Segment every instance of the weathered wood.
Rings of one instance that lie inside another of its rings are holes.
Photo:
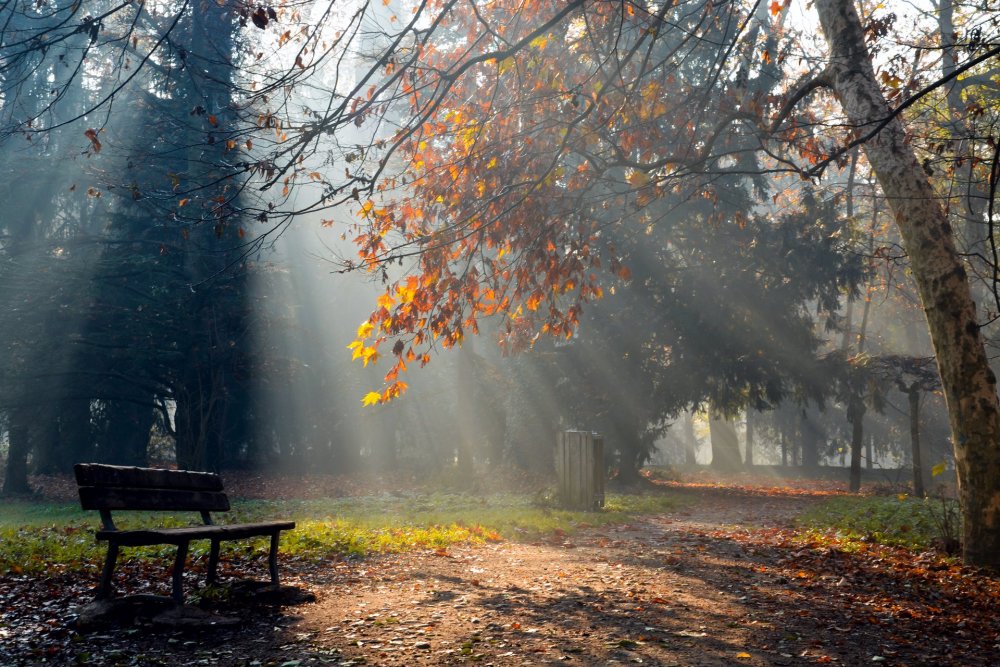
[[[220,476],[212,473],[193,471],[144,468],[129,466],[117,466],[102,464],[82,463],[74,465],[74,472],[78,486],[85,487],[94,486],[103,487],[156,488],[218,492],[223,491],[223,484]]]
[[[563,508],[590,511],[597,510],[604,506],[605,492],[605,476],[603,446],[603,438],[589,432],[581,431],[566,431],[558,434],[555,455],[559,502]]]
[[[183,604],[183,574],[188,548],[188,541],[183,541],[178,544],[175,558],[175,562],[172,574],[172,598],[177,605]]]
[[[227,511],[231,508],[225,493],[183,489],[108,487],[80,486],[79,491],[82,508],[86,510],[139,510],[162,511]]]
[[[217,568],[220,550],[220,540],[217,538],[211,538],[210,551],[206,579],[207,583],[212,584],[217,580]]]
[[[111,598],[113,593],[113,573],[116,565],[119,548],[118,543],[110,543],[106,556],[105,563],[102,572],[101,579],[96,597],[97,600],[101,600]]]
[[[169,544],[178,545],[187,541],[203,539],[236,540],[250,537],[275,535],[282,530],[289,530],[295,528],[295,521],[275,521],[258,523],[183,527],[177,528],[119,530],[113,531],[105,530],[97,531],[96,538],[100,541],[112,541],[124,546],[145,546],[159,544]]]
[[[177,545],[172,579],[172,599],[178,604],[183,604],[183,572],[189,545],[192,540],[211,539],[208,572],[208,581],[213,582],[216,577],[220,541],[262,536],[270,537],[268,564],[271,583],[278,584],[277,555],[280,531],[294,529],[295,521],[275,521],[225,525],[215,525],[209,511],[228,511],[230,506],[219,476],[208,473],[88,464],[77,464],[75,468],[82,508],[90,510],[98,510],[102,518],[103,529],[95,532],[96,540],[108,542],[108,551],[97,595],[98,600],[112,598],[112,579],[120,546],[132,547],[162,544]],[[198,511],[204,525],[174,528],[118,530],[111,516],[111,510]]]

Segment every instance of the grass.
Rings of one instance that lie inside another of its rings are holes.
[[[298,528],[282,535],[282,554],[318,561],[333,556],[361,556],[425,549],[443,549],[452,545],[505,540],[532,541],[561,532],[570,534],[584,527],[628,522],[637,515],[670,511],[676,504],[668,495],[609,495],[604,511],[594,513],[574,512],[556,509],[537,497],[510,494],[481,497],[453,494],[412,495],[399,497],[386,495],[381,496],[293,501],[234,501],[234,510],[223,519],[227,523],[273,519],[294,519]],[[0,574],[69,570],[100,567],[105,545],[95,543],[92,530],[100,524],[96,512],[84,512],[75,506],[25,502],[7,503],[0,518]],[[196,516],[120,511],[114,515],[120,529],[141,526],[189,525]],[[174,547],[158,546],[125,551],[126,557],[155,558],[169,557]],[[224,553],[266,550],[263,540],[225,543]],[[192,556],[207,554],[208,542],[200,541],[191,544]]]
[[[914,498],[904,495],[899,496],[839,497],[824,502],[807,511],[798,518],[799,527],[824,532],[834,531],[841,540],[848,544],[852,542],[867,542],[918,549],[927,549],[947,542],[948,538],[957,538],[957,503],[951,500]]]

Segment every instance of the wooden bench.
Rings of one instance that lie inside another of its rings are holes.
[[[99,511],[104,528],[95,532],[97,541],[108,541],[108,550],[97,595],[98,601],[112,597],[112,579],[120,547],[131,547],[164,544],[176,545],[177,549],[172,577],[172,598],[178,605],[183,603],[182,577],[189,544],[193,540],[207,539],[211,541],[207,578],[208,583],[216,581],[220,542],[259,536],[270,536],[269,567],[271,583],[278,586],[277,552],[280,531],[295,528],[295,522],[285,521],[222,525],[214,525],[210,512],[227,511],[231,508],[220,477],[212,473],[92,464],[74,465],[82,509]],[[119,530],[115,525],[111,514],[113,510],[191,511],[200,513],[203,525],[175,528]]]

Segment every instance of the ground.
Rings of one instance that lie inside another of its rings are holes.
[[[236,610],[242,622],[236,629],[186,631],[139,626],[80,635],[65,627],[90,582],[79,583],[80,576],[57,575],[41,580],[13,576],[0,581],[0,665],[72,664],[129,665],[442,665],[641,664],[664,665],[993,665],[1000,650],[1000,621],[994,612],[1000,581],[947,563],[935,554],[914,554],[876,546],[849,551],[792,535],[790,517],[823,494],[777,489],[737,488],[674,484],[669,491],[682,499],[676,512],[613,528],[595,529],[534,544],[503,543],[316,565],[284,561],[285,581],[310,589],[318,598],[314,604]]]

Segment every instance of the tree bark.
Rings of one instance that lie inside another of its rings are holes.
[[[996,391],[996,379],[989,366],[965,268],[958,256],[948,219],[912,149],[900,120],[894,117],[863,147],[892,211],[906,249],[928,323],[948,408],[959,480],[963,523],[963,557],[967,564],[1000,568],[1000,404]],[[854,3],[849,0],[816,0],[815,5],[831,55],[826,75],[850,123],[861,133],[869,132],[892,114],[879,87]]]
[[[916,497],[923,498],[926,494],[924,484],[923,466],[919,430],[919,416],[920,388],[918,382],[913,382],[907,390],[909,409],[909,415],[914,493]]]
[[[697,440],[694,429],[694,414],[689,412],[685,414],[683,422],[684,457],[686,466],[691,467],[697,465],[697,457],[696,452]]]
[[[726,471],[736,471],[742,467],[742,461],[739,450],[738,440],[734,424],[728,419],[721,416],[711,416],[709,421],[712,452],[711,468]]]
[[[784,430],[782,429],[780,432],[780,445],[781,453],[782,467],[788,467],[788,451],[787,442]]]
[[[30,417],[24,408],[16,408],[8,411],[8,441],[9,445],[2,492],[2,496],[29,494],[31,490],[28,479],[28,458],[31,452],[30,431]]]
[[[856,493],[860,491],[861,485],[861,468],[862,450],[864,442],[863,424],[866,407],[860,394],[860,388],[854,387],[852,378],[852,392],[848,407],[848,420],[852,428],[852,436],[850,448],[850,491]]]
[[[819,466],[819,449],[820,443],[825,437],[817,419],[813,419],[808,410],[802,410],[800,417],[800,436],[799,441],[800,463],[803,468],[809,471],[815,471]]]

